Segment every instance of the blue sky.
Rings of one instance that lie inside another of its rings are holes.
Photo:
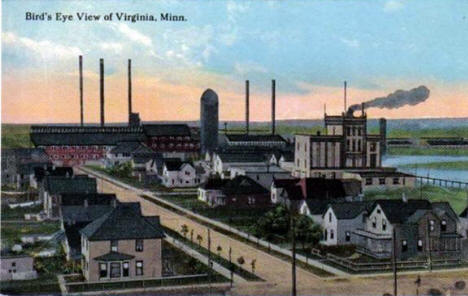
[[[175,87],[179,85],[200,89],[211,87],[232,100],[241,100],[244,80],[249,78],[260,99],[268,96],[270,78],[278,80],[278,91],[285,97],[297,98],[322,92],[324,88],[340,88],[344,80],[348,80],[356,95],[384,95],[398,88],[408,89],[423,84],[443,95],[456,89],[460,92],[467,85],[468,73],[468,1],[399,0],[353,1],[348,0],[322,1],[110,1],[101,2],[79,1],[4,1],[2,22],[3,76],[11,75],[18,79],[41,73],[50,79],[76,72],[77,55],[84,54],[86,74],[93,80],[97,72],[98,59],[103,56],[106,61],[106,74],[124,78],[127,58],[132,58],[136,77],[156,78],[158,82]],[[102,15],[111,12],[148,13],[158,16],[162,12],[186,16],[187,22],[75,22],[65,23],[24,21],[26,11],[36,12],[65,13],[88,12]],[[241,117],[242,111],[237,115],[226,112],[226,117]],[[448,110],[446,116],[462,114]],[[371,98],[356,97],[357,101]],[[3,100],[13,100],[8,95]]]

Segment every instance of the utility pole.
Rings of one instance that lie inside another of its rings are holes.
[[[229,261],[230,265],[229,263],[230,269],[230,285],[232,289],[233,283],[233,271],[232,254],[232,250],[230,245],[229,250]]]
[[[397,272],[396,253],[396,235],[395,226],[392,231],[392,262],[393,268],[394,286],[394,291],[393,295],[396,296],[397,296]]]
[[[295,232],[295,220],[292,213],[291,212],[290,218],[291,216],[291,223],[292,243],[292,292],[291,296],[295,296],[297,295],[296,282],[296,251]]]
[[[211,274],[212,270],[211,253],[211,241],[210,230],[208,227],[208,266],[209,268],[208,273],[209,291],[209,295],[211,295]]]
[[[431,251],[430,234],[431,228],[430,221],[431,220],[427,219],[427,224],[426,231],[427,237],[426,235],[427,243],[428,261],[429,266],[429,270],[432,271],[432,260]]]

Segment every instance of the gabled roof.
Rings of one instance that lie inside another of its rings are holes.
[[[377,205],[379,205],[387,218],[392,224],[394,223],[401,224],[406,222],[410,216],[414,214],[418,210],[431,210],[432,206],[430,202],[426,200],[421,200],[411,199],[406,202],[400,199],[398,200],[376,200],[373,207],[371,211],[373,211]]]
[[[275,135],[269,134],[257,134],[259,135],[251,134],[225,134],[226,138],[231,142],[279,142],[286,143],[286,142],[282,136],[276,134]]]
[[[208,190],[221,190],[224,185],[230,180],[228,179],[214,178],[210,178],[204,183],[200,185],[200,188]]]
[[[143,128],[145,135],[150,136],[190,136],[191,134],[189,126],[185,124],[145,124],[144,123]]]
[[[166,160],[164,161],[164,165],[168,171],[179,171],[185,163],[186,164],[190,164],[187,162],[185,162],[179,159],[174,159],[170,160]]]
[[[121,203],[108,213],[88,224],[81,232],[85,236],[91,241],[106,240],[140,239],[164,238],[164,233],[162,227],[159,225],[155,225],[155,219],[142,216],[139,203]]]
[[[467,207],[460,213],[459,217],[464,218],[468,218],[468,207]]]
[[[265,158],[263,154],[259,153],[219,153],[218,155],[220,158],[222,162],[227,163],[260,163],[265,162]]]
[[[74,175],[73,168],[71,167],[50,167],[50,166],[45,169],[43,169],[45,168],[40,166],[38,167],[34,167],[34,175],[37,181],[40,182],[43,180],[45,176],[49,175],[50,176],[57,176],[70,177]]]
[[[310,215],[321,215],[325,214],[325,213],[332,201],[326,200],[304,200],[305,204],[306,203],[310,213]]]
[[[78,223],[91,222],[99,218],[113,210],[115,208],[111,205],[90,205],[86,207],[81,205],[82,206],[71,205],[73,206],[61,206],[62,218],[63,222],[69,224]]]
[[[352,219],[364,212],[368,212],[374,203],[375,202],[369,201],[371,202],[349,202],[333,203],[328,207],[331,207],[337,219]]]
[[[456,220],[459,218],[458,217],[448,202],[433,202],[432,205],[432,207],[435,212],[439,217],[445,214],[452,218],[452,219]]]
[[[274,179],[273,182],[274,187],[279,188],[283,188],[289,186],[296,185],[299,181],[301,179],[297,178],[293,178],[291,179]]]
[[[231,179],[223,185],[221,189],[225,195],[236,195],[257,194],[268,194],[269,191],[259,184],[250,178],[242,175]]]
[[[116,195],[114,194],[101,193],[97,193],[93,192],[94,193],[66,193],[61,195],[61,204],[64,206],[84,206],[86,200],[88,205],[111,205],[112,201],[117,200]]]
[[[96,179],[82,176],[69,177],[57,176],[46,176],[46,190],[51,194],[77,193],[97,193],[97,188]]]
[[[122,142],[118,143],[116,147],[113,148],[110,152],[110,153],[115,154],[125,153],[130,154],[138,150],[143,151],[143,150],[147,152],[152,152],[152,150],[145,145],[138,141],[133,141],[129,142]]]

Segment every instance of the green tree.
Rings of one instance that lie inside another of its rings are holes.
[[[295,227],[295,231],[296,239],[301,244],[303,249],[305,248],[306,244],[315,245],[320,241],[322,233],[321,227],[317,224],[314,223],[312,219],[304,215],[299,215],[296,219]]]
[[[245,259],[241,256],[237,258],[237,260],[238,264],[242,266],[245,262]]]
[[[196,238],[196,240],[197,240],[200,247],[201,247],[201,243],[203,240],[203,238],[199,233]]]
[[[251,262],[252,273],[254,274],[255,273],[256,263],[256,259],[253,259]]]
[[[218,256],[221,256],[222,248],[219,244],[217,247]]]

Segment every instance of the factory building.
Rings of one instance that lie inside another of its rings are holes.
[[[216,93],[211,89],[207,89],[201,96],[200,105],[200,136],[201,152],[203,155],[208,152],[209,153],[213,152],[218,146],[218,126],[219,122],[218,113],[218,97]]]
[[[332,178],[341,178],[343,170],[370,169],[376,169],[381,168],[381,147],[382,135],[369,135],[367,131],[367,116],[363,107],[360,114],[356,116],[351,109],[339,116],[330,116],[325,113],[325,123],[326,135],[321,135],[319,131],[316,135],[297,134],[295,138],[295,165],[294,174],[298,177],[317,177],[324,176]]]

